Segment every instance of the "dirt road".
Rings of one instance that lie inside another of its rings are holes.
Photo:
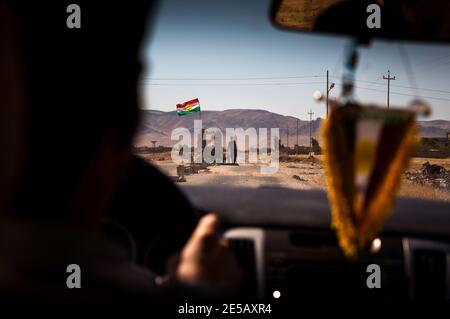
[[[268,175],[262,174],[260,170],[261,165],[257,164],[242,164],[238,166],[217,165],[208,167],[208,169],[199,171],[199,173],[186,176],[186,182],[177,184],[180,186],[187,185],[224,185],[232,187],[283,187],[295,189],[326,189],[326,182],[324,169],[319,155],[312,163],[305,155],[296,155],[291,157],[280,163],[279,169],[277,173]],[[403,178],[400,190],[400,196],[426,199],[450,201],[450,192],[443,190],[434,188],[428,185],[417,185]],[[147,158],[169,176],[176,176],[176,166],[168,157],[158,156],[156,161],[152,155],[152,158]],[[413,158],[407,171],[420,171],[422,163],[427,161],[444,166],[446,169],[450,169],[450,159],[435,159]]]
[[[322,165],[297,163],[293,164],[287,163],[281,163],[278,172],[274,174],[261,174],[261,165],[253,164],[242,164],[238,166],[233,166],[221,165],[211,166],[206,170],[201,170],[198,174],[194,174],[186,176],[187,181],[186,184],[193,185],[226,185],[236,187],[242,186],[251,187],[285,187],[299,189],[324,188],[325,183],[323,169]],[[167,174],[172,176],[176,176],[176,165],[168,161],[157,163],[158,167]],[[293,178],[294,174],[299,178]]]

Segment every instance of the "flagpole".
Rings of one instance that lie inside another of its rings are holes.
[[[204,152],[203,143],[203,138],[204,140],[203,131],[204,133],[203,128],[203,124],[201,122],[202,118],[201,117],[201,110],[200,103],[199,101],[199,106],[200,110],[199,111],[199,115],[201,126],[201,141],[202,145],[201,143],[200,147],[202,151],[201,154],[202,164],[204,160],[203,157],[203,150]]]

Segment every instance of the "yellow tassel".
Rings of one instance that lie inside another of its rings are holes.
[[[409,158],[417,144],[418,139],[417,134],[417,126],[414,121],[409,125],[406,131],[406,135],[398,148],[398,152],[394,157],[388,168],[388,171],[368,206],[361,224],[357,227],[354,222],[354,216],[351,216],[352,212],[353,198],[349,198],[344,194],[343,181],[340,171],[337,146],[334,142],[338,133],[332,130],[331,120],[332,116],[324,121],[321,128],[323,139],[323,143],[324,155],[323,159],[326,175],[328,195],[331,206],[332,222],[331,227],[336,230],[340,247],[347,256],[351,257],[355,257],[358,251],[367,246],[381,229],[384,223],[385,218],[390,214],[396,194],[399,188],[401,177],[408,163]]]

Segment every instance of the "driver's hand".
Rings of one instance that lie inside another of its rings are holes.
[[[199,285],[214,289],[220,289],[231,290],[237,288],[242,278],[242,273],[237,264],[233,254],[228,245],[227,241],[219,238],[217,233],[218,217],[213,214],[208,214],[201,219],[189,240],[181,252],[179,263],[176,272],[176,276],[179,281],[186,284]]]

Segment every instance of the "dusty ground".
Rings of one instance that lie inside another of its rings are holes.
[[[313,162],[308,159],[306,155],[297,155],[288,157],[280,157],[281,161],[278,173],[267,175],[262,174],[260,170],[261,165],[255,164],[242,164],[239,166],[227,166],[223,165],[211,166],[206,170],[202,170],[198,174],[194,174],[186,176],[186,182],[178,185],[219,185],[255,187],[284,187],[296,189],[325,189],[326,183],[323,166],[321,162],[320,156],[316,156]],[[450,201],[450,192],[448,191],[434,188],[428,185],[417,185],[403,178],[400,190],[400,196],[437,200]],[[176,176],[176,169],[177,165],[170,160],[170,153],[164,154],[146,154],[141,156],[158,166],[162,171],[171,176]],[[413,158],[407,171],[420,171],[423,163],[428,161],[432,164],[437,164],[443,166],[450,171],[450,159],[435,159]]]

